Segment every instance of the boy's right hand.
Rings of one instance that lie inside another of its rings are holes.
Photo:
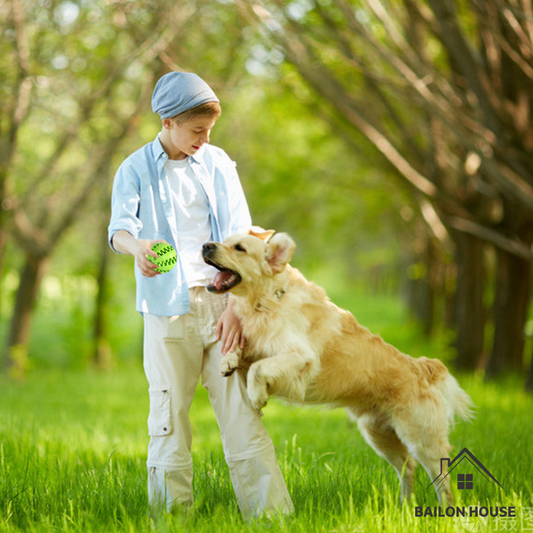
[[[150,255],[155,258],[159,256],[150,248],[157,243],[167,243],[163,240],[147,240],[137,239],[133,250],[133,254],[138,267],[143,276],[150,277],[154,277],[160,274],[160,272],[156,272],[157,265],[146,258]]]
[[[153,277],[161,273],[155,271],[157,265],[147,259],[147,254],[157,258],[157,254],[150,249],[155,243],[167,243],[163,240],[151,240],[137,239],[128,232],[124,230],[118,230],[113,237],[112,243],[116,251],[134,256],[137,265],[144,277]]]

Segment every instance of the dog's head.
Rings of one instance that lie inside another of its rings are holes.
[[[249,234],[232,235],[222,243],[209,242],[203,245],[202,255],[205,262],[220,270],[207,288],[210,292],[223,293],[231,290],[238,293],[238,287],[244,288],[248,285],[257,283],[263,277],[273,277],[283,272],[291,258],[296,246],[294,242],[287,234],[281,233],[276,234],[272,231],[257,231],[251,230]]]

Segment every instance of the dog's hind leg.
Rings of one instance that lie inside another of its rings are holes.
[[[441,478],[434,486],[439,502],[441,506],[449,505],[453,505],[453,497],[450,486],[450,479],[447,475],[447,471],[441,471],[441,458],[445,458],[449,456],[449,451],[451,447],[447,442],[435,447],[429,443],[422,443],[418,446],[412,452],[417,461],[423,466],[432,483],[443,474]],[[426,446],[434,447],[426,449]]]
[[[402,501],[409,498],[413,491],[414,483],[414,474],[416,467],[416,463],[409,454],[408,450],[399,438],[395,431],[386,421],[377,416],[371,415],[364,415],[358,418],[358,426],[367,443],[372,447],[377,454],[385,459],[393,466],[397,473],[400,480]]]
[[[417,409],[404,412],[400,418],[396,417],[394,424],[397,434],[408,449],[413,458],[423,466],[432,482],[442,475],[440,482],[434,485],[440,505],[453,504],[453,497],[450,487],[450,482],[446,472],[441,472],[441,459],[449,457],[451,447],[448,440],[448,425],[444,409],[435,402],[429,401],[419,405]]]

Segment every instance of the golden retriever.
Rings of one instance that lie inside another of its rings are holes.
[[[221,373],[226,376],[238,368],[247,373],[247,391],[252,404],[258,409],[264,407],[270,395],[276,395],[293,402],[323,404],[344,407],[357,419],[360,430],[370,446],[393,466],[400,478],[402,499],[412,494],[416,461],[422,464],[433,482],[441,473],[441,458],[449,457],[450,445],[447,437],[455,415],[463,419],[472,417],[471,400],[440,360],[423,357],[416,359],[404,354],[359,324],[352,314],[334,305],[328,298],[324,290],[306,279],[299,271],[288,264],[295,248],[295,243],[287,234],[270,231],[252,231],[248,234],[230,236],[224,243],[206,243],[203,248],[204,261],[219,270],[208,290],[218,293],[231,292],[235,312],[240,319],[247,344],[242,353],[232,353],[221,359]],[[447,475],[444,483],[435,486],[440,501],[453,502]]]

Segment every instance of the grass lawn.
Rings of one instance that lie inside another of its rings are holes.
[[[193,453],[195,464],[195,510],[188,516],[168,517],[155,524],[149,516],[146,501],[146,462],[148,393],[140,362],[109,373],[34,370],[23,383],[0,381],[0,531],[135,532],[156,531],[233,532],[237,531],[338,532],[416,532],[533,530],[533,398],[522,393],[522,384],[514,381],[487,385],[475,376],[458,377],[477,405],[477,416],[473,423],[458,423],[451,437],[455,453],[467,446],[504,487],[497,488],[467,466],[461,472],[474,474],[474,488],[463,492],[455,488],[456,505],[486,507],[514,506],[518,517],[507,520],[489,517],[476,523],[459,518],[415,517],[415,506],[437,507],[437,499],[422,468],[418,469],[415,500],[408,505],[399,505],[399,484],[391,467],[371,450],[342,410],[292,407],[274,400],[264,409],[264,421],[277,448],[278,458],[297,512],[289,517],[245,523],[239,514],[224,460],[218,430],[205,391],[199,387],[191,414],[194,433]],[[418,355],[424,344],[408,327],[388,326],[391,333],[398,332],[398,340],[380,330],[385,338]],[[366,306],[366,312],[381,319],[383,315]],[[369,323],[359,314],[362,323]]]

